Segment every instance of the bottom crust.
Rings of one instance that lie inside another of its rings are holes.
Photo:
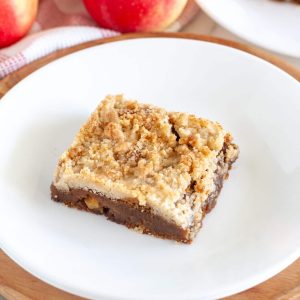
[[[80,189],[71,189],[67,192],[58,190],[53,183],[51,186],[51,197],[54,201],[61,202],[68,206],[98,214],[103,214],[110,220],[146,234],[150,234],[159,237],[185,243],[191,243],[194,236],[201,226],[201,223],[196,229],[194,225],[186,229],[182,228],[175,223],[169,221],[160,216],[153,213],[149,207],[141,206],[132,199],[112,199],[96,193],[90,190]],[[218,167],[215,173],[215,189],[208,197],[202,206],[203,215],[202,218],[214,208],[218,196],[222,188],[224,179],[228,178],[228,172],[231,166],[236,159],[226,162],[226,147],[224,147],[221,152]]]

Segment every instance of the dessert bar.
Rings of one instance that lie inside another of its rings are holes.
[[[219,123],[197,117],[186,113],[172,112],[147,104],[141,104],[136,101],[125,99],[123,95],[106,96],[82,127],[67,151],[60,157],[51,188],[52,199],[78,209],[105,215],[108,219],[147,234],[186,243],[191,243],[200,228],[204,217],[215,205],[225,179],[231,166],[237,158],[239,151],[229,132],[225,131]]]

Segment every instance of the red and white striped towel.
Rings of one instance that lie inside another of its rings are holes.
[[[31,62],[55,51],[88,41],[95,40],[101,38],[110,37],[120,34],[114,31],[97,27],[95,23],[88,14],[81,0],[40,0],[38,14],[35,22],[29,34],[19,42],[7,48],[0,49],[0,80],[4,77]],[[198,8],[194,2],[190,1],[181,17],[167,30],[170,31],[177,31],[183,26],[198,12]]]

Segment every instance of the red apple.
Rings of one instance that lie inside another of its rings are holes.
[[[19,40],[21,38],[28,32],[31,27],[34,20],[37,12],[38,0],[0,0],[0,48],[8,46]]]
[[[159,31],[164,29],[174,21],[180,14],[183,10],[188,0],[83,0],[86,7],[89,13],[100,26],[122,32],[140,32]]]

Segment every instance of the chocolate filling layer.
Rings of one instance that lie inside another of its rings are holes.
[[[110,220],[128,227],[140,230],[144,233],[185,243],[192,243],[191,233],[193,227],[185,229],[181,228],[175,223],[168,221],[162,217],[153,213],[149,207],[145,206],[141,206],[132,199],[114,199],[108,198],[100,194],[97,194],[90,190],[78,189],[71,189],[67,192],[59,190],[52,184],[51,187],[51,196],[54,201],[61,202],[68,206],[98,214],[103,214]],[[235,159],[232,161],[226,162],[225,156],[226,148],[224,146],[219,155],[219,160],[218,167],[215,173],[215,177],[214,181],[215,185],[215,190],[210,194],[205,202],[202,206],[203,216],[214,208],[218,196],[223,186],[223,181],[228,175],[228,171]]]

